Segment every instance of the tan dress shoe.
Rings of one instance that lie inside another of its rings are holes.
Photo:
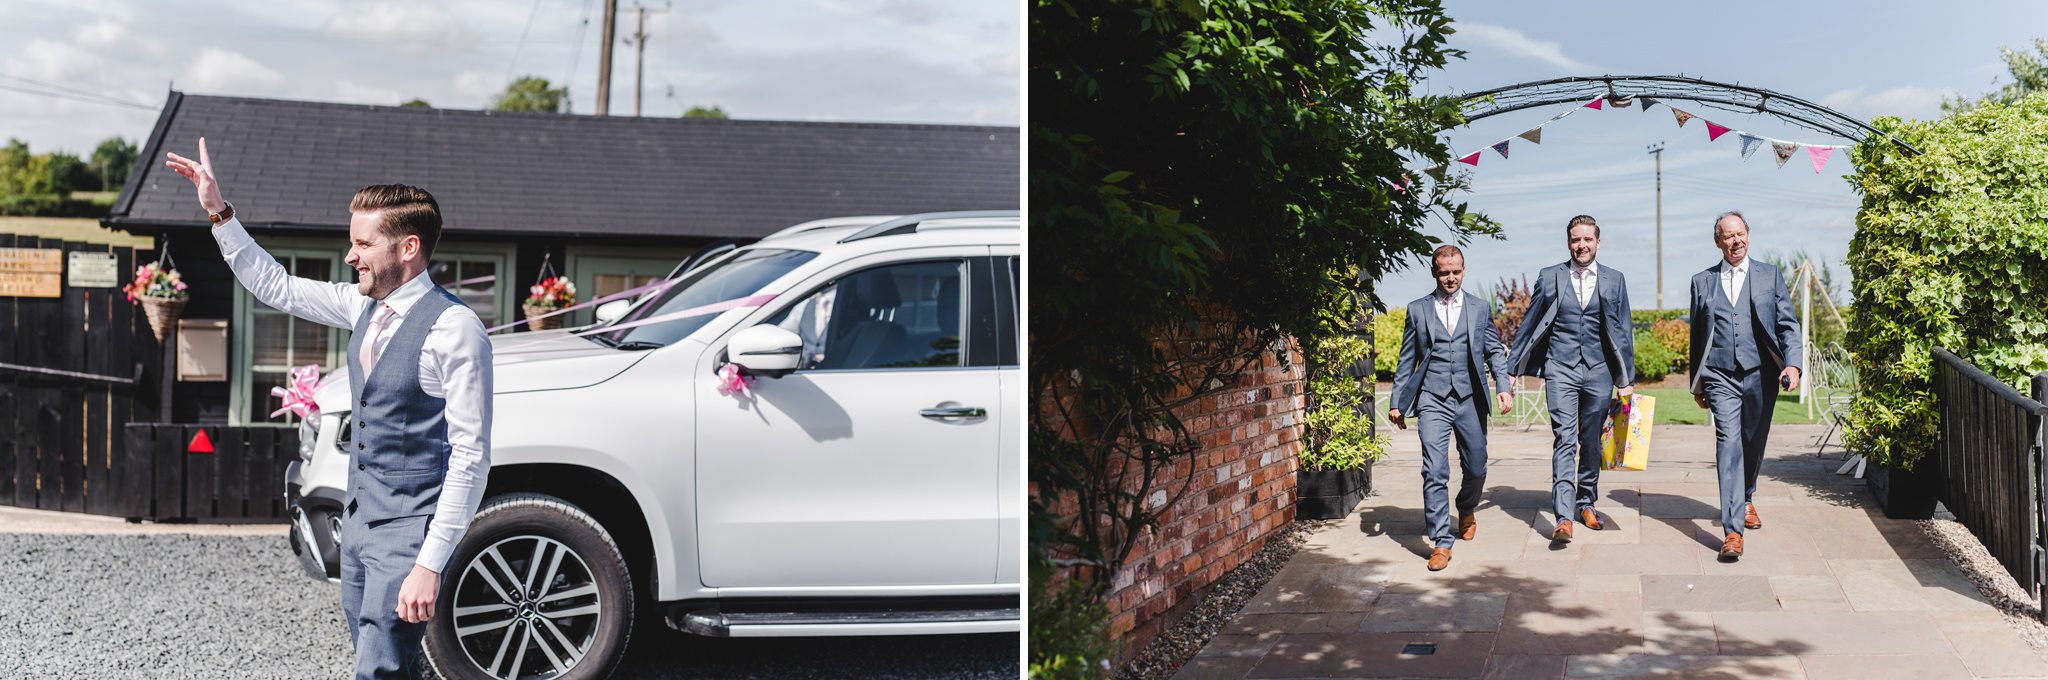
[[[1429,571],[1440,571],[1446,568],[1451,558],[1451,550],[1448,548],[1434,548],[1428,560],[1427,567]]]
[[[1590,529],[1595,531],[1599,531],[1603,529],[1603,524],[1594,512],[1589,508],[1585,508],[1580,511],[1580,519],[1582,523]]]
[[[1461,540],[1469,541],[1474,539],[1476,535],[1476,516],[1470,515],[1461,515],[1459,519],[1459,528]]]
[[[1562,519],[1557,523],[1552,536],[1552,541],[1563,542],[1569,542],[1572,538],[1572,522],[1568,519]]]
[[[1744,550],[1743,537],[1740,533],[1729,532],[1726,536],[1723,547],[1720,552],[1720,557],[1726,560],[1733,560],[1742,556]]]
[[[1744,518],[1744,526],[1748,529],[1756,529],[1761,528],[1762,523],[1753,503],[1747,503]]]

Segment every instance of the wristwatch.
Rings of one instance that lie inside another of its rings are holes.
[[[234,217],[234,208],[231,203],[224,203],[224,208],[219,212],[209,213],[208,217],[211,223],[215,225],[219,225]]]

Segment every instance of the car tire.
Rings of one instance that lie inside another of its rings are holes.
[[[635,600],[630,571],[617,544],[603,526],[581,509],[556,497],[537,494],[513,494],[486,500],[444,571],[441,590],[425,640],[426,659],[441,677],[462,679],[539,677],[576,680],[607,677],[625,654],[634,619]]]

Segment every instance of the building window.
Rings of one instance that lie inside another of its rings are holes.
[[[498,299],[501,286],[499,279],[503,269],[503,258],[498,256],[482,256],[470,254],[437,254],[429,272],[432,281],[455,295],[476,313],[486,328],[497,326],[504,315]]]
[[[274,423],[292,425],[298,420],[288,412],[273,418],[269,415],[280,407],[281,401],[271,395],[271,388],[286,386],[291,369],[310,363],[319,365],[322,374],[343,367],[343,354],[346,349],[347,331],[295,318],[258,301],[238,284],[235,288],[235,311],[240,323],[231,324],[238,353],[235,374],[230,385],[231,425]],[[319,281],[335,281],[335,272],[342,270],[338,256],[330,252],[267,249],[292,275]]]

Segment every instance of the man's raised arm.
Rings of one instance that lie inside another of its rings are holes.
[[[167,166],[194,183],[201,206],[216,220],[211,230],[224,258],[242,286],[263,303],[299,318],[339,328],[353,328],[367,298],[358,292],[355,285],[343,282],[327,282],[293,276],[250,237],[222,196],[211,166],[205,140],[199,140],[199,160],[195,161],[173,153],[167,154]]]

